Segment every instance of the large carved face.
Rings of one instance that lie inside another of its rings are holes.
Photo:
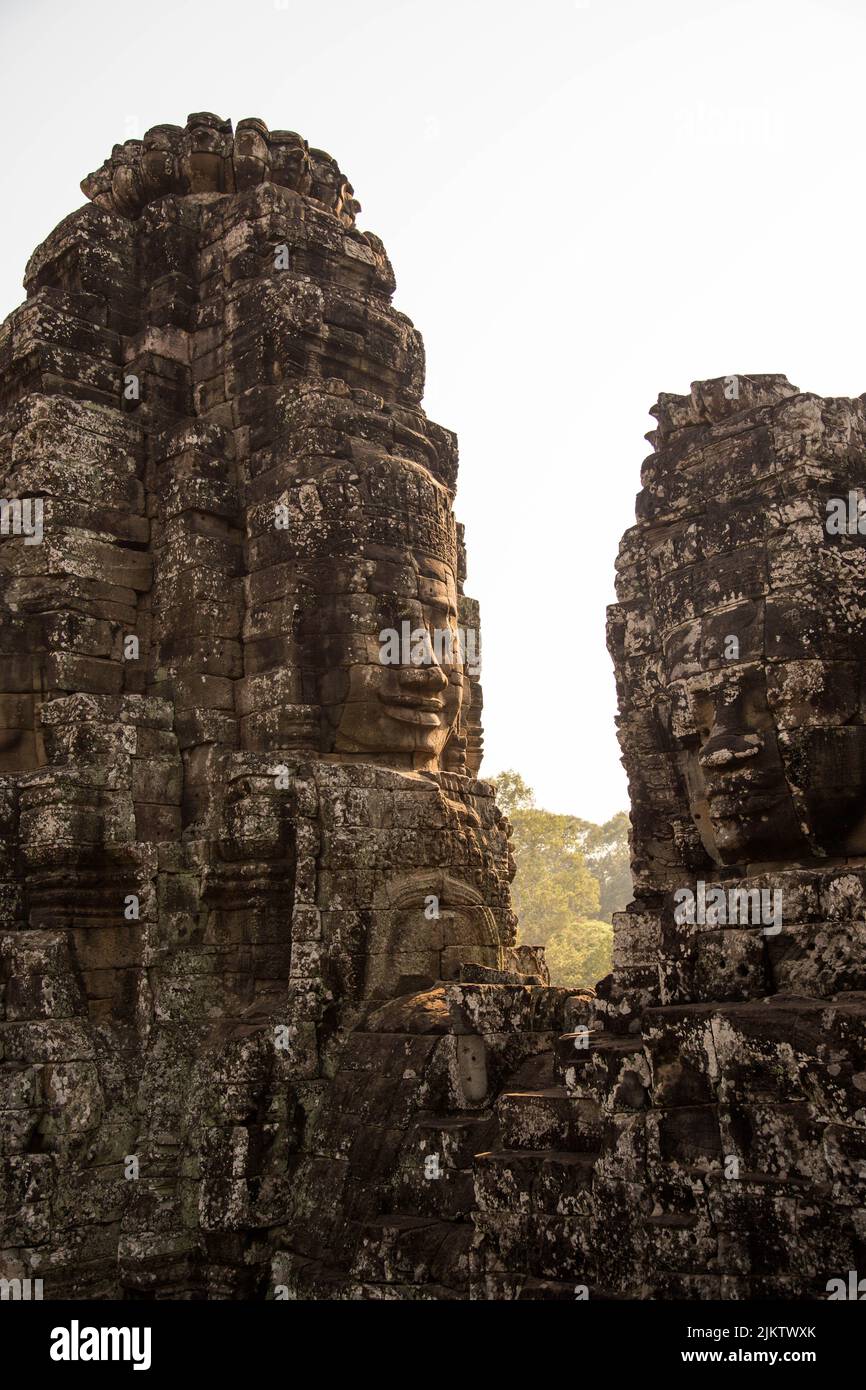
[[[428,556],[386,551],[354,567],[344,590],[328,594],[316,619],[322,637],[323,673],[319,694],[334,753],[364,755],[418,770],[438,770],[446,744],[456,731],[464,692],[463,655],[458,637],[458,603],[455,577],[450,567]]]
[[[365,994],[384,998],[428,987],[437,980],[460,978],[461,965],[468,961],[493,969],[502,967],[502,946],[495,918],[477,888],[441,870],[420,870],[384,885],[373,908],[368,941]]]
[[[687,680],[679,700],[685,699],[675,743],[677,763],[682,776],[696,828],[711,859],[727,863],[776,857],[780,848],[806,850],[778,745],[774,720],[768,707],[764,667],[748,664],[726,671],[716,670]]]
[[[683,777],[693,818],[710,857],[721,863],[860,853],[866,849],[866,727],[860,722],[840,723],[857,712],[861,667],[813,659],[769,664],[748,663],[690,678],[684,683],[686,705],[676,741],[676,759]]]
[[[808,397],[778,378],[743,379],[739,403],[721,400],[721,383],[696,383],[691,397],[659,398],[655,456],[646,461],[637,524],[624,538],[619,563],[621,605],[614,613],[624,753],[635,793],[636,859],[659,877],[706,854],[713,863],[764,865],[866,854],[866,550],[857,512],[849,528],[833,529],[826,522],[853,488],[862,491],[866,420],[862,401]]]

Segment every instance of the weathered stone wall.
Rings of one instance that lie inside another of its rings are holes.
[[[800,393],[782,377],[740,377],[694,384],[690,397],[660,396],[634,526],[623,539],[608,636],[618,685],[620,739],[631,786],[635,901],[616,918],[613,971],[588,1006],[573,1001],[572,1016],[585,1025],[556,1041],[554,1066],[524,1077],[536,1090],[507,1089],[497,1102],[500,1148],[476,1157],[472,1290],[480,1297],[805,1298],[848,1297],[866,1265],[866,977],[864,973],[863,666],[863,542],[858,519],[840,535],[827,521],[862,486],[866,448],[864,400],[823,400]]]
[[[30,259],[26,304],[5,322],[0,343],[0,493],[43,504],[41,543],[9,526],[0,546],[0,805],[3,819],[2,998],[4,1269],[43,1278],[47,1296],[259,1296],[267,1290],[269,1250],[303,1198],[297,1170],[333,1078],[342,1038],[370,1005],[459,975],[467,963],[491,979],[517,980],[507,835],[489,787],[474,780],[481,753],[479,673],[458,648],[426,663],[381,661],[380,631],[477,629],[477,606],[463,594],[463,542],[453,514],[457,443],[422,413],[423,344],[409,320],[391,307],[394,278],[380,240],[355,228],[356,201],[333,160],[295,135],[202,114],[125,144],[82,186],[93,201],[66,219]]]
[[[623,538],[608,635],[617,673],[621,741],[632,797],[634,904],[615,921],[614,973],[600,992],[603,1021],[611,1036],[585,1074],[604,1077],[604,1103],[620,1136],[599,1165],[610,1190],[629,1194],[646,1214],[625,1254],[646,1290],[677,1296],[826,1296],[828,1282],[866,1264],[862,1203],[866,1176],[866,977],[864,887],[863,751],[866,741],[861,689],[864,653],[863,538],[828,532],[828,503],[862,484],[866,444],[864,400],[824,400],[799,392],[782,377],[741,376],[694,384],[689,397],[660,396],[633,529]]]
[[[380,240],[355,228],[356,201],[334,161],[293,134],[202,114],[124,144],[83,186],[92,202],[65,220],[29,262],[26,303],[0,330],[0,791],[0,1262],[3,1278],[42,1278],[46,1298],[501,1298],[825,1296],[829,1281],[866,1266],[866,1017],[862,543],[858,527],[830,536],[825,504],[859,486],[866,449],[863,401],[819,401],[777,377],[727,378],[660,401],[635,527],[624,538],[609,630],[632,801],[635,901],[616,921],[614,970],[594,994],[549,988],[541,952],[514,944],[508,827],[482,781],[479,671],[462,645],[383,660],[382,633],[477,634],[478,608],[463,592],[464,542],[453,513],[457,441],[422,412],[423,348],[412,323],[392,308],[393,275]]]
[[[866,426],[863,400],[821,399],[800,393],[782,377],[739,377],[695,384],[690,397],[659,397],[654,453],[644,466],[637,525],[624,537],[617,566],[619,603],[610,613],[610,646],[617,666],[621,739],[632,799],[633,859],[637,909],[619,922],[617,979],[655,1002],[758,998],[780,991],[819,996],[866,988],[866,939],[856,879],[866,856],[866,819],[863,808],[866,738],[861,687],[866,636],[861,598],[866,557],[861,535],[827,533],[829,499],[846,498],[862,481]],[[675,923],[673,893],[700,880],[708,886],[780,892],[785,930],[766,932],[769,922]]]

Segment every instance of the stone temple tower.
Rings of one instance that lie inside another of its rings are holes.
[[[424,1190],[423,1147],[404,1125],[448,1098],[473,1106],[498,1072],[481,1043],[458,1041],[441,998],[442,981],[545,982],[539,957],[515,951],[507,833],[488,786],[475,780],[481,754],[476,605],[463,594],[463,536],[453,517],[457,441],[420,409],[425,363],[419,333],[390,303],[395,280],[381,241],[354,226],[358,203],[334,160],[293,133],[201,113],[123,144],[82,186],[89,199],[38,248],[26,270],[27,303],[6,321],[0,341],[0,491],[6,505],[0,551],[0,815],[2,822],[2,1063],[9,1092],[4,1266],[14,1274],[43,1276],[47,1296],[266,1297],[275,1247],[336,1259],[347,1183],[356,1218],[394,1203],[377,1188],[380,1170],[395,1182],[402,1137],[412,1148],[411,1170]],[[348,1050],[372,1046],[352,1033],[375,1005],[440,984],[435,1085],[425,1078],[429,1038],[411,1069],[404,1044],[387,1043],[368,1084],[359,1087]],[[429,659],[383,659],[381,632],[428,634]],[[394,1120],[391,1069],[406,1110],[402,1131]]]
[[[293,133],[201,113],[123,145],[82,185],[89,201],[50,234],[26,268],[27,299],[0,331],[0,1279],[42,1279],[44,1298],[337,1299],[813,1298],[866,1264],[866,867],[863,543],[859,522],[830,534],[826,516],[864,484],[865,400],[818,400],[777,377],[731,378],[660,399],[635,525],[623,539],[609,629],[632,800],[634,901],[616,922],[613,972],[592,992],[551,988],[540,950],[515,945],[508,826],[482,780],[477,606],[464,593],[463,537],[454,517],[456,439],[424,415],[422,340],[391,300],[395,280],[380,240],[354,226],[358,203],[334,161]]]
[[[608,1041],[598,1035],[595,1068],[630,1076],[631,1096],[620,1103],[618,1151],[607,1160],[609,1179],[635,1186],[645,1208],[624,1244],[626,1262],[659,1297],[822,1297],[851,1270],[866,1269],[866,919],[866,783],[864,541],[857,525],[841,534],[829,521],[866,480],[866,398],[825,400],[799,391],[782,376],[741,376],[694,383],[689,396],[660,395],[633,528],[623,537],[617,567],[618,604],[609,613],[609,643],[616,667],[623,758],[630,781],[635,902],[615,923],[614,975],[603,989]]]

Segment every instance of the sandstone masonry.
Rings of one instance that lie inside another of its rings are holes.
[[[380,239],[355,227],[358,202],[334,160],[293,133],[200,113],[123,145],[82,185],[91,202],[64,220],[29,261],[26,303],[0,328],[0,497],[41,502],[41,538],[4,526],[0,562],[0,1275],[43,1280],[44,1298],[524,1298],[825,1296],[828,1280],[866,1266],[862,1197],[866,1155],[862,634],[862,544],[826,534],[823,506],[861,481],[866,448],[863,401],[820,401],[771,376],[695,385],[689,398],[662,396],[635,527],[624,537],[609,628],[633,804],[635,901],[617,921],[614,972],[594,993],[550,988],[541,950],[515,945],[508,824],[483,780],[480,676],[455,643],[420,664],[381,661],[382,631],[478,632],[478,606],[464,592],[464,536],[454,517],[457,440],[424,415],[422,340],[391,303],[394,277]],[[675,895],[702,884],[783,892],[782,930],[751,921],[681,920]]]

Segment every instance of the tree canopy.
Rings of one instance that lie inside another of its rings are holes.
[[[591,987],[610,970],[612,943],[612,913],[624,909],[632,895],[628,842],[628,815],[622,811],[601,826],[572,815],[553,813],[536,807],[534,793],[519,773],[508,769],[495,777],[498,803],[509,817],[513,828],[512,846],[517,870],[511,893],[519,920],[519,942],[544,946],[552,983],[574,987]]]

